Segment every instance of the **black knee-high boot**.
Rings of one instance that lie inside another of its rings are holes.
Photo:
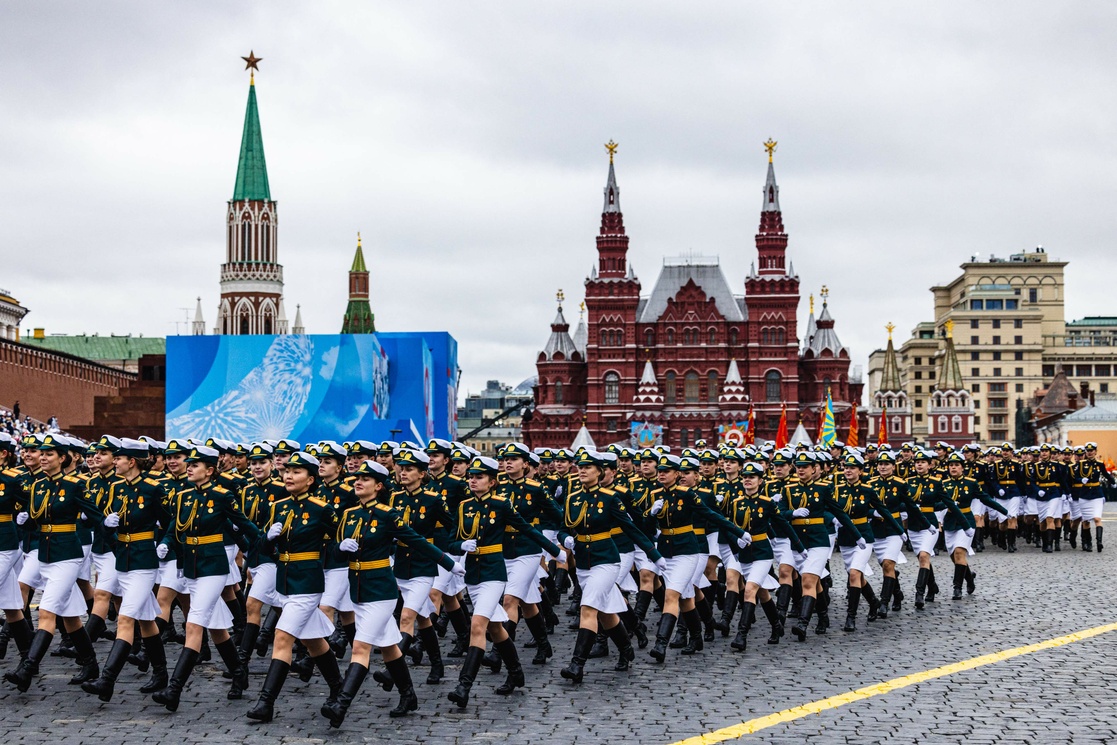
[[[25,618],[13,623],[7,624],[5,628],[9,630],[11,637],[15,642],[21,658],[26,657],[28,653],[34,633],[29,621]]]
[[[828,611],[830,604],[830,593],[828,587],[823,586],[820,591],[816,604],[815,612],[817,617],[816,630],[816,634],[825,634],[830,625],[830,621]]]
[[[531,664],[541,665],[546,663],[549,658],[553,656],[553,649],[548,637],[546,627],[542,613],[537,613],[535,616],[525,617],[524,621],[536,642],[536,651]]]
[[[963,564],[955,564],[954,568],[953,591],[952,600],[958,600],[962,599],[962,586],[967,574],[968,567]]]
[[[729,633],[734,615],[740,599],[739,593],[734,590],[726,590],[723,612],[721,618],[715,624],[716,628],[720,631],[723,637],[727,637]]]
[[[507,676],[505,682],[494,691],[499,695],[509,695],[517,688],[522,688],[526,683],[524,673],[518,655],[514,640],[510,637],[505,640],[494,644],[507,670]]]
[[[405,660],[402,656],[386,663],[389,672],[392,676],[399,693],[399,701],[396,707],[390,710],[389,716],[395,718],[404,716],[418,709],[418,699],[415,692],[411,676]],[[427,627],[429,631],[437,637],[433,627]]]
[[[893,577],[885,576],[882,581],[879,606],[877,616],[882,619],[886,619],[888,615],[893,586],[895,581]]]
[[[747,636],[751,626],[751,621],[755,608],[755,602],[744,601],[741,605],[741,616],[738,625],[737,633],[730,645],[733,650],[741,652],[745,651],[747,647]],[[728,593],[727,595],[727,606],[728,604]]]
[[[346,672],[340,692],[334,702],[327,702],[321,708],[320,713],[330,721],[330,728],[339,728],[348,710],[356,696],[368,672],[368,668],[358,663],[351,663]]]
[[[713,613],[713,608],[710,595],[705,595],[701,601],[697,600],[695,604],[704,632],[703,637],[705,641],[710,642],[714,641],[716,628]]]
[[[82,690],[88,693],[97,695],[102,702],[107,702],[111,700],[113,695],[116,681],[127,659],[132,644],[124,640],[116,639],[108,656],[104,667],[99,678],[81,684]]]
[[[79,672],[72,677],[69,682],[70,685],[78,685],[99,678],[100,672],[93,646],[83,626],[69,634],[77,654],[77,661],[80,666]]]
[[[1103,532],[1103,527],[1099,525],[1095,527],[1096,544],[1097,550],[1100,554],[1103,548],[1102,540]]]
[[[142,637],[142,643],[146,650],[152,671],[152,678],[140,688],[141,693],[148,694],[153,693],[166,687],[169,683],[166,653],[162,634],[156,634],[149,637]]]
[[[154,701],[165,706],[171,712],[176,711],[179,705],[182,691],[200,657],[200,653],[184,646],[173,673],[166,688],[155,692],[152,696]]]
[[[671,639],[671,635],[678,620],[675,615],[665,613],[661,615],[657,631],[656,639],[653,648],[650,652],[650,656],[658,662],[663,662],[665,658],[668,645]]]
[[[34,635],[28,649],[27,655],[23,658],[15,671],[4,674],[5,680],[16,685],[17,689],[21,692],[26,692],[29,688],[34,677],[38,674],[39,664],[47,653],[54,634],[43,630],[38,630]]]
[[[920,567],[918,571],[916,583],[916,591],[914,605],[916,610],[924,610],[925,597],[928,575],[928,569]]]
[[[262,657],[266,655],[274,637],[275,630],[280,618],[280,611],[275,608],[271,608],[261,624],[259,633],[255,647],[257,656]]]
[[[447,611],[448,618],[455,631],[455,641],[447,655],[452,658],[464,656],[469,646],[470,628],[470,623],[464,609],[460,606],[452,610]]]
[[[935,577],[934,567],[932,566],[928,568],[927,581],[927,587],[926,602],[930,603],[934,602],[939,590]]]
[[[781,584],[776,593],[776,606],[781,626],[785,626],[788,615],[788,608],[793,589],[792,585]]]
[[[86,631],[92,643],[96,643],[100,639],[104,632],[106,627],[106,622],[104,618],[98,615],[90,613],[85,624]]]
[[[434,625],[418,628],[421,643],[429,661],[430,666],[426,683],[431,685],[440,683],[445,673],[438,636]]]
[[[692,655],[703,650],[704,646],[703,640],[701,616],[697,608],[682,613],[683,620],[687,628],[690,638],[688,644],[682,649],[681,654],[688,655]]]
[[[577,684],[582,682],[584,673],[584,667],[597,634],[592,629],[580,628],[575,643],[571,661],[567,667],[563,668],[560,672],[561,677]]]
[[[847,615],[842,630],[845,632],[852,632],[856,631],[856,619],[861,593],[861,588],[851,586],[848,588],[847,609]]]
[[[805,641],[808,625],[816,603],[816,598],[804,595],[802,599],[802,604],[800,616],[796,624],[792,629],[793,633],[797,638],[801,642]]]
[[[458,684],[452,692],[448,695],[448,699],[463,709],[467,706],[471,689],[485,653],[484,648],[470,646],[466,652],[460,673]]]
[[[617,648],[619,655],[618,661],[614,667],[614,671],[628,671],[630,664],[635,658],[635,652],[630,641],[628,633],[623,623],[619,623],[606,631],[609,638]]]
[[[633,613],[636,618],[636,625],[633,630],[639,649],[645,649],[649,642],[647,632],[646,617],[652,598],[652,593],[648,591],[640,590],[637,594]]]
[[[871,585],[866,580],[860,589],[862,597],[866,600],[868,608],[867,619],[870,623],[878,619],[878,610],[880,606],[880,602]]]
[[[278,659],[272,659],[260,696],[256,704],[246,715],[250,719],[263,723],[270,722],[274,717],[274,703],[281,690],[290,670],[290,664]]]
[[[227,696],[227,700],[241,700],[244,691],[248,686],[248,678],[247,663],[241,658],[239,650],[234,640],[231,636],[223,642],[215,644],[216,649],[231,677],[232,681]]]

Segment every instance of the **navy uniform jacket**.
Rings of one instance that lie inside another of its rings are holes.
[[[567,537],[575,538],[575,562],[580,569],[588,569],[601,564],[614,564],[620,561],[619,552],[612,534],[614,530],[620,530],[634,543],[642,548],[653,561],[661,557],[653,544],[630,519],[627,511],[616,490],[606,487],[594,486],[569,496],[564,509],[564,527],[560,529],[559,536],[564,542]]]

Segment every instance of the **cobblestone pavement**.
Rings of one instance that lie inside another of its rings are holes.
[[[391,720],[386,713],[396,701],[368,679],[342,730],[332,732],[317,712],[327,692],[319,676],[306,685],[290,677],[280,697],[278,719],[267,725],[252,725],[244,717],[261,685],[268,661],[254,658],[249,700],[228,703],[219,666],[200,665],[185,691],[179,712],[172,714],[137,692],[145,677],[129,666],[121,676],[114,701],[106,705],[66,684],[74,662],[49,655],[42,665],[43,675],[25,695],[0,681],[0,711],[6,743],[43,742],[151,743],[313,742],[520,743],[675,742],[886,680],[978,656],[1033,643],[1117,621],[1113,576],[1117,575],[1117,506],[1108,506],[1105,518],[1114,543],[1101,554],[1068,550],[1048,556],[1023,543],[1015,556],[992,549],[971,558],[978,575],[977,594],[953,603],[949,598],[950,561],[936,557],[937,574],[946,594],[922,613],[911,609],[915,561],[900,568],[907,597],[902,611],[874,624],[865,623],[863,604],[857,634],[839,631],[845,608],[843,582],[838,582],[832,607],[835,629],[801,644],[790,637],[775,647],[765,644],[764,622],[753,631],[748,652],[734,655],[721,637],[693,659],[672,650],[665,665],[657,666],[641,650],[630,673],[613,673],[611,660],[590,660],[584,684],[576,688],[558,676],[573,646],[574,632],[560,628],[556,635],[556,657],[544,668],[525,664],[528,687],[505,699],[492,691],[504,678],[481,670],[469,707],[461,712],[444,698],[457,678],[457,660],[448,660],[447,680],[439,686],[425,685],[425,665],[415,671],[421,710],[407,719]],[[1111,742],[1117,739],[1117,709],[1111,705],[1117,691],[1109,661],[1117,658],[1117,633],[1110,633],[939,678],[771,727],[732,742],[965,742],[971,744],[1024,742]],[[103,661],[110,645],[104,640],[96,646]],[[16,665],[14,645],[2,668]],[[172,668],[180,647],[168,649]],[[520,649],[526,663],[532,651]]]

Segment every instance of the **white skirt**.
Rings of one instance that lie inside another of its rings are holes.
[[[505,593],[514,597],[525,603],[532,604],[541,602],[537,573],[540,565],[540,554],[534,554],[511,559],[505,559],[505,563],[507,578]]]
[[[341,612],[349,612],[355,610],[350,596],[349,573],[348,568],[343,567],[324,571],[324,590],[320,604]]]
[[[403,607],[415,612],[421,617],[429,617],[434,611],[434,606],[430,599],[430,594],[435,577],[416,577],[409,579],[396,579],[400,595],[403,599]]]
[[[747,583],[751,583],[759,586],[763,589],[771,590],[779,588],[778,580],[768,573],[774,561],[765,559],[754,561],[750,563],[741,565],[741,573]]]
[[[774,556],[774,562],[777,567],[785,565],[795,567],[797,567],[796,552],[792,550],[790,538],[771,538],[770,541]]]
[[[154,621],[159,614],[160,610],[156,597],[153,590],[158,571],[157,569],[118,572],[117,577],[121,590],[121,604],[119,610],[119,614],[138,621]]]
[[[721,560],[727,571],[731,570],[743,574],[740,562],[734,554],[732,547],[727,544],[719,544],[718,549]],[[730,539],[735,541],[737,539]]]
[[[102,554],[91,554],[91,560],[93,567],[96,571],[96,580],[95,589],[107,592],[114,596],[121,596],[122,592],[119,580],[115,554],[110,552]]]
[[[707,554],[711,556],[720,556],[719,545],[719,535],[717,531],[706,533],[707,550]]]
[[[966,549],[968,555],[974,555],[975,552],[971,549],[972,536],[967,536],[964,530],[959,530],[955,531],[947,531],[945,537],[946,544],[948,553],[952,553],[955,549],[962,548]]]
[[[1044,501],[1037,501],[1039,519],[1061,519],[1063,514],[1062,507],[1062,500],[1057,498]]]
[[[800,561],[797,571],[801,574],[811,574],[823,578],[830,575],[826,568],[826,564],[831,553],[831,548],[828,546],[823,547],[809,548],[807,551],[797,554]]]
[[[226,585],[227,575],[202,576],[195,579],[186,579],[186,590],[190,598],[187,622],[208,629],[228,630],[233,622],[232,616],[221,596]]]
[[[906,559],[903,555],[902,551],[903,547],[903,540],[902,536],[895,535],[883,537],[876,537],[874,541],[871,545],[878,562],[889,560],[899,564],[907,563]]]
[[[627,605],[616,583],[617,576],[620,565],[616,564],[600,564],[588,570],[577,568],[577,576],[582,588],[581,607],[588,607],[603,613],[620,613],[627,609]]]
[[[914,532],[909,531],[909,535],[914,551],[917,556],[921,553],[925,553],[931,556],[935,555],[935,547],[939,533],[928,529]]]
[[[503,608],[501,601],[504,593],[505,583],[500,581],[489,581],[474,585],[468,585],[467,589],[474,608],[473,615],[485,618],[492,622],[502,623],[509,619]]]
[[[1069,499],[1069,514],[1071,520],[1080,520],[1082,516],[1081,507],[1082,499]]]
[[[616,582],[619,588],[623,592],[636,592],[639,588],[632,576],[631,571],[635,563],[635,551],[621,553],[618,574]]]
[[[641,547],[635,545],[634,550],[634,563],[638,572],[649,571],[657,575],[661,574],[659,570]]]
[[[970,505],[971,512],[975,517],[978,516],[984,517],[988,510],[987,506],[983,502],[976,498],[973,498]]]
[[[40,569],[45,585],[39,604],[39,608],[63,618],[81,617],[87,610],[84,598],[76,584],[84,559],[80,558],[62,561],[40,564]]]
[[[0,552],[0,610],[22,610],[24,606],[23,599],[18,580],[23,561],[23,554],[19,548],[11,550]]]
[[[41,570],[41,565],[38,558],[38,549],[35,549],[23,555],[23,565],[19,571],[18,582],[35,590],[42,590],[44,586],[44,579]]]
[[[1006,508],[1007,516],[993,511],[989,511],[989,517],[1002,522],[1011,519],[1019,518],[1023,513],[1023,498],[1017,497],[1000,498],[999,502]]]
[[[319,593],[284,596],[281,616],[276,628],[298,639],[304,640],[328,638],[335,630],[333,623],[319,607],[322,595]]]
[[[238,584],[241,580],[241,574],[240,569],[236,563],[236,558],[239,548],[235,545],[225,545],[224,547],[229,563],[229,572],[226,581],[226,586]]]
[[[383,600],[374,602],[354,604],[354,609],[356,629],[354,639],[369,644],[382,650],[400,643],[402,639],[394,613],[396,600]]]
[[[865,548],[859,549],[855,546],[848,547],[844,545],[840,547],[841,555],[847,571],[857,571],[868,577],[873,576],[870,564],[870,560],[873,556],[874,550],[874,544],[868,544]]]
[[[1080,507],[1081,519],[1086,520],[1091,520],[1101,518],[1105,502],[1104,498],[1097,498],[1093,499],[1082,499],[1078,500]]]
[[[270,563],[263,563],[254,568],[250,569],[252,580],[248,596],[264,604],[277,609],[282,607],[283,596],[276,591],[276,579],[277,565]]]
[[[689,599],[694,597],[694,574],[704,568],[704,564],[699,563],[700,556],[694,554],[671,557],[666,559],[667,567],[663,577],[666,588],[679,593],[682,599]]]
[[[79,572],[78,579],[87,582],[91,581],[92,573],[92,544],[82,545],[83,553],[83,557]]]
[[[456,575],[440,565],[438,567],[438,574],[433,585],[433,589],[438,591],[447,596],[452,596],[460,594],[466,588],[464,578]],[[460,563],[462,558],[460,555],[449,555],[456,563]]]
[[[1032,497],[1027,497],[1025,501],[1025,515],[1039,515],[1039,501]]]
[[[177,563],[177,559],[172,559],[161,563],[158,571],[157,584],[162,588],[166,588],[180,594],[186,594],[187,590],[186,581]]]

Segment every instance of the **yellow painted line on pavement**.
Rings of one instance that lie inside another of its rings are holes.
[[[739,738],[776,725],[787,723],[811,714],[815,714],[937,678],[1004,661],[1016,657],[1066,645],[1117,630],[1117,623],[1110,623],[1037,643],[972,658],[928,670],[907,675],[760,717],[735,725],[675,742],[671,745],[711,745]]]

